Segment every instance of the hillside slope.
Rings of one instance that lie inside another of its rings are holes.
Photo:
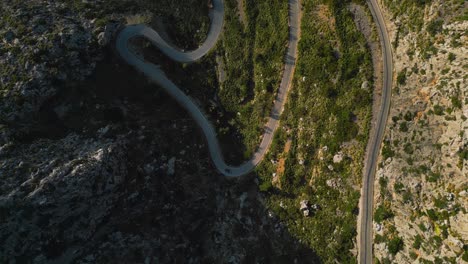
[[[382,264],[392,261],[396,263],[466,263],[468,256],[466,249],[468,238],[467,190],[468,160],[467,150],[468,144],[468,118],[467,47],[467,3],[463,1],[383,1],[394,49],[395,78],[389,124],[385,136],[381,162],[376,176],[375,239],[375,254]]]

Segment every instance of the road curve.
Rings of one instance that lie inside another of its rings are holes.
[[[363,176],[363,183],[361,195],[360,216],[359,241],[359,263],[364,264],[369,264],[373,262],[372,234],[373,222],[373,215],[374,181],[376,169],[376,165],[378,158],[382,142],[389,113],[391,94],[391,90],[393,78],[393,66],[391,45],[386,28],[384,19],[380,8],[376,0],[368,0],[368,4],[370,8],[380,35],[383,55],[383,85],[381,101],[381,106],[379,110],[375,128],[375,133],[372,134],[369,142],[370,147],[366,157],[367,162]]]
[[[231,166],[225,163],[215,130],[212,125],[196,104],[174,84],[158,66],[148,62],[133,53],[129,48],[129,42],[132,38],[139,37],[143,37],[147,39],[154,45],[159,48],[162,52],[173,60],[179,62],[193,62],[199,59],[208,53],[215,45],[223,29],[224,13],[224,5],[223,0],[213,0],[213,7],[210,11],[211,26],[205,41],[198,49],[188,52],[183,52],[174,48],[168,43],[155,31],[151,28],[145,25],[136,25],[128,26],[121,31],[117,37],[116,44],[116,48],[121,57],[128,63],[144,74],[153,82],[160,86],[183,107],[186,109],[202,130],[206,138],[208,144],[210,155],[217,170],[224,175],[228,177],[236,177],[247,174],[253,170],[257,164],[261,162],[270,146],[275,132],[279,124],[279,117],[282,113],[291,82],[295,67],[300,21],[299,11],[300,13],[299,0],[289,0],[289,20],[290,24],[288,46],[282,80],[268,121],[265,128],[262,140],[258,148],[250,160],[237,167]]]

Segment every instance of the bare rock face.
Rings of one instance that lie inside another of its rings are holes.
[[[87,241],[109,214],[118,198],[115,194],[115,190],[124,182],[127,172],[125,142],[114,142],[110,140],[102,140],[86,139],[76,135],[70,135],[59,141],[42,140],[31,145],[23,145],[11,146],[2,153],[0,161],[1,188],[0,207],[5,217],[0,232],[0,236],[4,238],[0,260],[13,258],[17,256],[32,255],[42,252],[50,257],[61,253],[61,246],[78,242]],[[32,210],[41,212],[33,215]]]
[[[68,16],[64,16],[62,12],[67,12],[67,7],[58,1],[30,1],[26,4],[22,3],[3,4],[1,14],[11,14],[11,20],[1,21],[6,24],[0,27],[0,39],[2,43],[0,54],[0,72],[6,73],[0,75],[0,86],[5,87],[4,91],[0,96],[1,101],[0,108],[0,116],[2,120],[16,122],[26,119],[32,114],[36,113],[44,102],[54,96],[61,89],[57,82],[66,80],[70,82],[83,80],[92,74],[95,68],[96,62],[102,58],[100,49],[92,44],[96,38],[95,31],[98,27],[88,19],[70,12]],[[106,32],[112,33],[111,27]]]

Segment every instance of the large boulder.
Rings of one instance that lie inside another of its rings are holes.
[[[119,24],[115,23],[110,23],[105,26],[104,31],[98,34],[98,41],[99,45],[104,46],[105,46],[109,45],[116,32],[119,27]]]

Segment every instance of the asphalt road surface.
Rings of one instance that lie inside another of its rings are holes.
[[[359,244],[359,263],[364,264],[369,264],[373,262],[372,233],[373,229],[373,204],[374,182],[377,162],[389,112],[391,95],[391,91],[393,76],[393,67],[391,45],[387,32],[384,20],[379,6],[376,0],[368,0],[368,4],[370,8],[378,29],[380,35],[383,55],[383,87],[381,101],[381,107],[378,113],[377,122],[375,128],[375,133],[371,135],[369,144],[371,144],[370,150],[367,154],[367,162],[363,178],[363,185],[361,194]]]
[[[202,130],[206,138],[208,144],[210,155],[217,170],[224,175],[230,177],[236,177],[247,174],[253,170],[257,164],[261,162],[270,146],[275,132],[279,124],[279,118],[283,110],[294,72],[297,52],[298,38],[300,27],[300,11],[299,0],[289,0],[289,36],[287,54],[285,54],[285,65],[281,83],[268,121],[265,126],[263,136],[260,145],[250,160],[237,167],[230,166],[224,161],[215,130],[212,125],[197,105],[174,84],[157,65],[147,62],[129,49],[129,40],[136,37],[143,37],[147,39],[154,45],[159,48],[162,52],[173,60],[179,62],[193,62],[199,59],[208,53],[215,45],[223,29],[224,13],[224,5],[223,0],[213,0],[213,7],[210,11],[211,26],[205,41],[198,49],[188,52],[183,52],[174,48],[168,43],[155,31],[151,28],[145,25],[136,25],[128,26],[119,33],[116,43],[116,48],[121,57],[128,63],[144,74],[152,81],[160,86],[183,107],[186,109]]]

